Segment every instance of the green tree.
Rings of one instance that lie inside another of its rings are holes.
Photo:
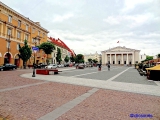
[[[99,62],[95,59],[91,60],[95,63]]]
[[[78,63],[84,63],[84,56],[82,54],[78,54],[75,59],[75,62]]]
[[[145,60],[148,61],[148,60],[152,60],[153,58],[153,56],[149,56],[147,55]]]
[[[31,57],[32,52],[30,47],[28,46],[27,41],[28,40],[24,40],[24,45],[22,48],[19,44],[19,57],[22,59],[23,63],[24,69],[26,69],[26,64],[27,60]]]
[[[75,62],[75,57],[72,55],[70,58],[71,63],[72,62]]]
[[[92,61],[91,57],[90,59],[89,57],[88,62],[91,63]]]
[[[54,49],[55,51],[55,48],[54,44],[53,44],[49,42],[45,42],[41,44],[40,43],[39,49],[42,49],[45,53],[46,55],[47,53],[47,61],[46,59],[47,65],[49,63],[48,56],[49,53],[50,55],[53,51]]]
[[[57,50],[57,54],[56,61],[59,62],[60,65],[61,60],[62,62],[61,55],[61,51],[58,47]]]
[[[67,54],[64,60],[66,63],[69,61],[69,58]]]
[[[160,58],[160,54],[159,55],[158,53],[157,58]]]

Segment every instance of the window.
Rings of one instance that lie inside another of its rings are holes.
[[[19,47],[20,43],[17,43],[17,50],[19,50]]]
[[[11,35],[12,31],[12,29],[10,28],[8,28],[7,33],[7,35]]]
[[[35,31],[35,28],[32,28],[32,33],[36,32]]]
[[[38,36],[40,36],[40,31],[38,31]]]
[[[18,20],[18,27],[21,27],[21,22],[22,21]]]
[[[43,39],[45,37],[45,33],[43,33]]]
[[[26,24],[26,30],[28,31],[29,26]]]
[[[25,40],[28,40],[28,35],[26,34],[25,36]]]
[[[8,22],[10,22],[11,24],[12,20],[12,16],[10,14],[8,17]]]
[[[21,32],[18,31],[17,34],[17,38],[19,38],[19,40],[21,36]]]
[[[10,42],[7,41],[7,46],[5,47],[10,48]]]

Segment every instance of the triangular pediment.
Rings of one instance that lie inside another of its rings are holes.
[[[135,51],[135,49],[132,49],[124,47],[119,46],[117,47],[116,47],[106,50],[107,53],[107,51],[110,52],[118,52],[121,51],[119,52],[125,51],[123,52],[128,51]]]

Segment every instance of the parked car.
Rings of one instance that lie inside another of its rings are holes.
[[[42,63],[38,63],[40,64],[36,65],[36,68],[44,68],[48,65],[46,65]]]
[[[76,68],[80,69],[84,69],[85,68],[85,64],[81,63],[77,65],[76,64]]]
[[[61,67],[65,67],[63,66],[65,65],[61,64],[56,65],[60,68]]]
[[[69,63],[65,63],[64,66],[65,67],[69,67]]]
[[[12,64],[6,63],[8,64],[3,64],[3,70],[8,70],[13,69],[11,70],[17,69],[17,66]]]
[[[0,71],[3,71],[3,65],[0,65]]]
[[[56,64],[49,64],[51,65],[45,66],[45,68],[50,69],[54,69],[58,67]]]

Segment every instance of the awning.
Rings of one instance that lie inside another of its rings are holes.
[[[159,70],[160,72],[160,65],[156,65],[156,66],[150,68],[146,68],[146,70]]]

